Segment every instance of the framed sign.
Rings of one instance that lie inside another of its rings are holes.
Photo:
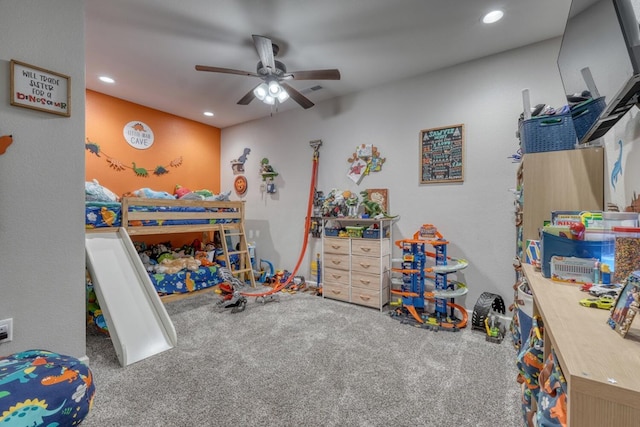
[[[458,124],[450,126],[428,129],[420,131],[420,184],[442,183],[449,182],[460,182],[464,181],[463,170],[464,138],[464,124]]]
[[[14,60],[10,60],[10,65],[11,69],[10,74],[11,105],[37,110],[68,117],[70,116],[70,77],[65,75]]]
[[[367,189],[367,194],[370,201],[378,203],[384,212],[388,213],[388,189]]]

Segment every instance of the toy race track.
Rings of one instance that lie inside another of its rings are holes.
[[[319,159],[319,149],[322,144],[322,140],[314,140],[309,143],[313,151],[312,168],[310,188],[305,223],[304,237],[300,254],[293,272],[283,281],[277,282],[273,288],[263,292],[245,292],[246,285],[238,280],[233,280],[233,276],[229,274],[222,277],[226,286],[220,287],[221,293],[221,298],[217,303],[218,309],[225,309],[230,308],[232,312],[240,312],[244,310],[249,297],[255,297],[257,302],[265,303],[278,300],[276,293],[290,288],[296,285],[293,280],[297,272],[303,261],[306,251],[311,224],[313,202],[316,191],[317,175]],[[226,273],[221,268],[221,274]]]
[[[390,312],[391,316],[405,323],[434,330],[443,330],[456,331],[467,326],[468,315],[464,307],[455,304],[454,298],[459,297],[466,294],[468,290],[465,284],[458,281],[448,279],[448,275],[468,267],[468,261],[447,257],[446,250],[448,243],[432,224],[424,224],[419,231],[414,234],[413,238],[396,241],[396,245],[403,250],[402,264],[402,268],[393,268],[392,271],[402,274],[402,284],[400,289],[392,289],[391,294],[401,297],[401,306]],[[428,245],[435,249],[434,253],[425,249]],[[436,265],[426,265],[428,260]]]

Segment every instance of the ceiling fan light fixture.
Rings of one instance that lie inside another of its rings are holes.
[[[285,90],[281,88],[281,90],[279,94],[277,96],[278,102],[281,103],[285,102],[288,98],[289,100],[289,95]]]
[[[264,98],[263,102],[266,104],[270,105],[274,105],[276,100],[277,99],[269,95],[268,95]]]
[[[264,102],[266,95],[267,97],[268,91],[268,87],[266,83],[263,83],[254,89],[254,95],[260,100]]]
[[[269,82],[268,86],[269,94],[272,96],[277,97],[282,90],[280,86],[277,81],[273,80],[274,81]]]

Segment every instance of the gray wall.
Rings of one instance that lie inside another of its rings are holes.
[[[298,109],[276,114],[269,118],[222,130],[221,190],[232,189],[234,176],[229,163],[247,147],[252,149],[245,167],[249,188],[246,195],[248,235],[257,244],[257,256],[270,260],[279,268],[293,269],[302,247],[305,214],[311,176],[312,154],[309,141],[322,138],[318,179],[318,188],[327,192],[333,188],[357,191],[368,188],[389,188],[390,213],[401,216],[393,228],[394,240],[410,237],[424,223],[434,223],[450,243],[448,251],[449,256],[467,259],[470,265],[462,274],[470,293],[460,301],[471,311],[480,294],[485,291],[500,294],[508,304],[513,298],[514,273],[512,263],[515,251],[514,196],[509,190],[515,187],[517,165],[508,158],[518,149],[517,120],[523,109],[521,92],[525,87],[530,90],[532,106],[539,103],[561,106],[566,102],[556,63],[560,38],[387,85],[359,94],[345,96],[337,100],[320,103],[310,110]],[[418,137],[420,130],[461,123],[465,124],[464,183],[419,185]],[[369,174],[357,187],[347,176],[348,159],[359,144],[373,143],[386,159],[381,172]],[[280,174],[276,179],[278,194],[268,196],[260,191],[259,164],[263,157],[269,158],[271,164]],[[303,266],[297,273],[309,277],[308,261],[321,249],[316,239],[311,240]]]
[[[42,348],[78,357],[85,356],[84,227],[83,220],[85,89],[84,66],[84,8],[82,0],[59,0],[54,2],[33,0],[1,0],[0,6],[0,135],[13,134],[14,142],[0,158],[0,319],[14,318],[14,335],[12,343],[0,344],[0,356],[32,348]],[[10,59],[20,61],[70,76],[71,86],[71,118],[13,106],[9,104]]]

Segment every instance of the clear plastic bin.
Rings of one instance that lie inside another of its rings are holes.
[[[611,227],[615,237],[615,260],[614,258],[615,272],[614,279],[616,283],[624,283],[630,273],[640,269],[640,228],[634,227]]]

